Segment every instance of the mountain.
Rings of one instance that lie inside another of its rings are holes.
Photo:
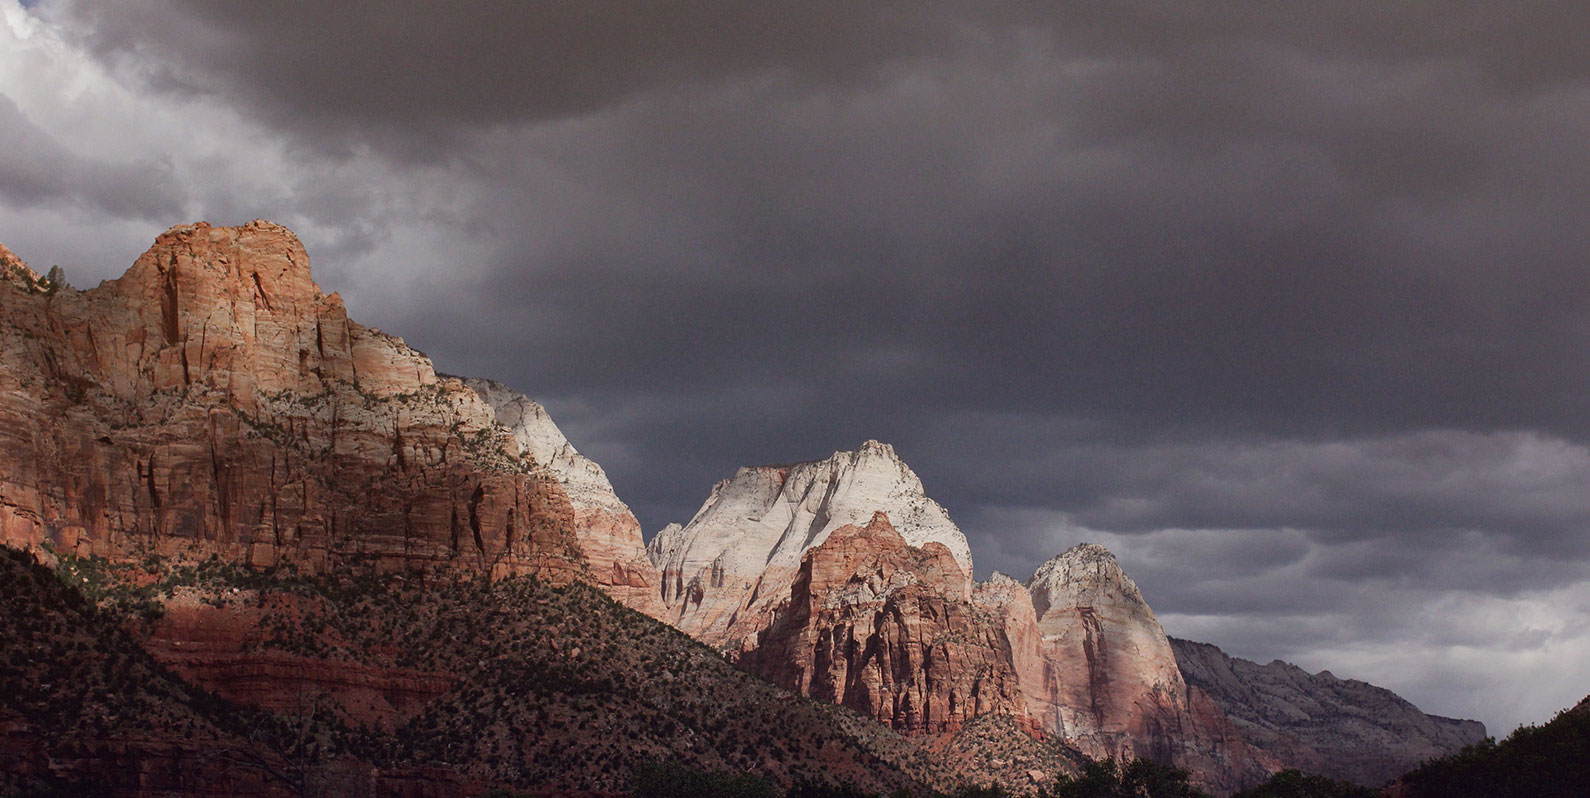
[[[1026,687],[1033,706],[1040,711],[1044,727],[1093,758],[1148,758],[1189,769],[1209,788],[1226,791],[1255,783],[1277,768],[1274,759],[1249,747],[1215,705],[1202,692],[1184,682],[1165,633],[1135,584],[1119,567],[1113,555],[1101,545],[1080,544],[1041,565],[1027,583],[1038,626],[1042,682]]]
[[[1246,659],[1230,657],[1216,646],[1171,638],[1171,645],[1186,681],[1210,695],[1251,744],[1275,755],[1287,767],[1371,786],[1384,784],[1425,760],[1445,755],[1487,738],[1484,725],[1478,722],[1427,715],[1391,691],[1360,681],[1339,679],[1326,670],[1313,675],[1294,665],[1277,660],[1262,666]]]
[[[951,786],[954,778],[917,747],[883,727],[837,707],[800,701],[728,665],[714,652],[579,581],[560,587],[528,575],[420,580],[409,574],[335,569],[310,574],[290,565],[254,570],[216,559],[190,563],[151,555],[133,564],[60,555],[53,570],[37,565],[32,554],[0,547],[0,590],[8,611],[0,616],[0,678],[0,792],[54,786],[59,794],[465,796],[493,787],[571,793],[621,790],[632,768],[647,760],[759,773],[777,784],[840,779],[872,792]]]
[[[763,774],[777,785],[844,778],[868,790],[952,789],[970,781],[1028,791],[1091,757],[1147,757],[1193,770],[1200,785],[1223,793],[1257,781],[1297,751],[1232,720],[1189,676],[1137,588],[1104,548],[1082,544],[1052,559],[1024,583],[998,574],[977,584],[966,538],[891,446],[874,441],[818,461],[743,469],[715,487],[694,518],[643,543],[640,526],[599,466],[578,452],[538,403],[498,382],[444,376],[401,339],[349,320],[340,298],[315,285],[303,245],[288,229],[258,220],[238,227],[175,226],[120,278],[80,292],[0,251],[0,543],[49,564],[63,584],[49,583],[29,560],[16,602],[48,619],[45,627],[7,617],[8,679],[35,680],[0,703],[0,769],[32,786],[142,774],[125,791],[183,795],[209,781],[237,794],[305,793],[308,773],[343,794],[457,795],[491,787],[613,790],[643,758]],[[1334,758],[1377,739],[1345,732],[1350,745],[1307,749]],[[1237,667],[1227,682],[1256,678]],[[45,652],[19,664],[15,651]]]
[[[436,374],[428,358],[398,338],[349,320],[339,295],[323,293],[310,276],[308,256],[298,238],[281,226],[258,220],[239,227],[181,226],[165,231],[123,277],[82,292],[49,284],[7,254],[9,289],[0,292],[0,541],[18,545],[51,544],[65,551],[118,558],[140,551],[191,557],[216,556],[261,567],[289,562],[313,569],[363,562],[391,570],[537,574],[559,581],[586,577],[605,584],[654,583],[631,517],[573,504],[552,456],[542,463],[498,417],[499,411],[461,380]]]
[[[918,547],[932,540],[945,548],[964,573],[971,574],[971,554],[964,536],[940,506],[926,496],[919,478],[900,460],[890,446],[869,440],[854,452],[838,452],[824,460],[789,465],[742,468],[732,478],[716,484],[699,511],[685,526],[671,525],[655,536],[647,548],[652,562],[661,572],[668,620],[681,629],[714,645],[733,646],[764,626],[770,598],[783,599],[805,552],[822,543],[835,530],[846,525],[865,525],[877,509],[890,509],[893,524],[905,541]]]
[[[640,524],[626,504],[620,500],[601,466],[577,452],[541,405],[500,382],[467,377],[462,381],[491,408],[498,423],[508,430],[520,456],[529,458],[554,476],[573,509],[572,525],[592,581],[628,606],[660,619],[663,615],[658,574],[649,561],[643,542]]]
[[[744,668],[791,690],[856,709],[910,736],[952,736],[976,717],[992,714],[1009,718],[1008,727],[1090,757],[1149,757],[1193,770],[1205,787],[1226,791],[1258,782],[1277,767],[1271,756],[1248,747],[1214,704],[1184,683],[1165,635],[1135,586],[1103,547],[1082,544],[1044,564],[1025,586],[1000,575],[976,585],[964,537],[892,447],[870,440],[859,449],[810,463],[744,469],[717,485],[691,523],[663,530],[648,549],[663,575],[665,604],[682,629],[727,652]],[[1019,774],[1006,774],[1005,783],[1020,783]]]
[[[842,525],[806,553],[787,596],[770,623],[737,658],[742,667],[796,692],[855,709],[909,735],[954,733],[974,717],[989,714],[1009,714],[1031,725],[1010,652],[1012,645],[999,611],[973,603],[971,581],[945,546],[931,540],[920,547],[910,546],[881,510],[864,526]]]
[[[757,772],[777,783],[842,778],[872,791],[953,786],[953,775],[890,730],[837,707],[798,701],[726,664],[719,655],[637,612],[661,613],[659,583],[640,543],[639,526],[597,467],[573,449],[538,405],[499,384],[437,375],[427,357],[392,336],[349,320],[339,297],[315,286],[301,242],[283,227],[257,220],[241,227],[181,226],[167,231],[121,278],[81,292],[40,276],[5,249],[0,256],[0,542],[9,546],[0,580],[8,611],[0,619],[6,684],[26,684],[0,698],[0,788],[106,789],[126,794],[472,794],[489,786],[616,790],[642,758]]]

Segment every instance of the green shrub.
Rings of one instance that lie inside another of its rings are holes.
[[[642,762],[636,767],[631,780],[631,791],[636,798],[699,798],[703,796],[714,796],[718,798],[774,798],[776,792],[767,780],[754,774],[723,771],[704,771],[676,762]]]
[[[1099,761],[1088,762],[1080,776],[1062,778],[1048,795],[1054,798],[1206,798],[1205,794],[1190,785],[1188,771],[1142,758],[1134,759],[1122,768],[1112,757]]]
[[[1326,777],[1306,774],[1294,769],[1287,769],[1277,773],[1263,784],[1235,794],[1232,798],[1374,798],[1378,793],[1374,790],[1350,782],[1334,780]]]

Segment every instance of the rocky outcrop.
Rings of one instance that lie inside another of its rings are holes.
[[[1023,684],[1044,728],[1091,757],[1150,758],[1190,769],[1209,788],[1226,791],[1259,781],[1277,767],[1272,758],[1247,746],[1217,707],[1183,681],[1166,635],[1134,583],[1120,569],[1112,553],[1100,546],[1082,543],[1042,565],[1027,583],[1037,620],[1042,679]]]
[[[741,469],[734,477],[717,484],[697,514],[684,526],[671,525],[652,539],[647,552],[662,574],[662,596],[671,624],[709,643],[732,648],[767,625],[773,606],[786,599],[803,556],[841,526],[865,526],[876,511],[885,511],[905,542],[916,547],[934,541],[943,547],[965,575],[971,575],[971,558],[967,541],[940,505],[926,497],[921,481],[888,445],[869,440],[855,452],[838,452],[822,461]]]
[[[269,565],[288,561],[310,569],[355,562],[386,570],[457,570],[498,575],[529,572],[561,580],[582,577],[628,589],[647,578],[619,573],[618,560],[637,563],[636,536],[620,512],[612,522],[597,517],[599,505],[572,505],[552,453],[543,461],[498,421],[498,411],[465,382],[436,374],[428,358],[395,337],[349,320],[339,295],[323,293],[310,276],[308,255],[295,235],[279,225],[257,221],[239,227],[179,226],[165,232],[123,277],[83,292],[52,285],[5,255],[8,286],[0,287],[0,540],[17,545],[48,544],[67,551],[116,557],[139,551]],[[622,539],[613,552],[604,549],[603,531]],[[593,569],[586,548],[599,556]]]
[[[282,592],[268,595],[269,606],[246,601],[211,603],[186,595],[165,603],[165,613],[139,638],[143,648],[175,674],[230,701],[292,717],[330,710],[348,724],[393,731],[419,712],[427,702],[453,689],[457,675],[347,659],[335,660],[287,652],[274,639],[280,632],[260,622],[286,617],[301,618],[320,614],[314,600]],[[343,641],[316,641],[322,648],[332,648]]]
[[[617,496],[603,468],[577,451],[541,405],[500,382],[469,377],[463,381],[491,407],[496,419],[511,435],[517,454],[532,459],[555,477],[573,507],[573,532],[587,563],[592,580],[621,602],[656,618],[664,617],[657,571],[649,560],[642,538],[641,526],[629,507]]]
[[[1083,544],[1045,563],[1025,586],[1001,574],[974,586],[963,537],[890,447],[869,440],[859,451],[796,466],[745,469],[719,485],[689,525],[663,530],[648,549],[663,572],[663,598],[682,629],[731,653],[745,669],[806,695],[848,706],[913,736],[954,734],[979,715],[1002,715],[1027,736],[1054,741],[1093,757],[1147,757],[1192,769],[1205,787],[1226,792],[1261,780],[1277,766],[1272,756],[1249,747],[1215,705],[1183,681],[1163,630],[1137,589],[1103,547]],[[865,510],[870,520],[835,526],[835,519],[855,519]],[[912,521],[898,529],[892,524],[897,511]]]
[[[850,707],[910,735],[953,733],[974,717],[987,714],[1013,715],[1025,724],[1028,716],[1013,663],[1002,604],[991,608],[973,602],[969,578],[946,547],[932,540],[919,547],[909,545],[881,510],[864,527],[845,524],[805,554],[787,600],[738,661],[745,669],[799,693]]]
[[[1485,727],[1480,722],[1427,715],[1389,690],[1360,681],[1338,679],[1328,671],[1311,674],[1294,665],[1277,660],[1265,665],[1229,656],[1216,646],[1171,638],[1171,646],[1186,681],[1208,693],[1250,744],[1273,754],[1284,766],[1371,786],[1381,785],[1428,759],[1449,754],[1487,737]]]

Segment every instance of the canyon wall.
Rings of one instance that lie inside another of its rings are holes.
[[[1044,564],[1025,586],[999,573],[983,584],[974,584],[966,539],[891,447],[870,440],[859,449],[810,463],[745,469],[717,486],[690,524],[669,526],[652,541],[649,551],[663,575],[668,617],[703,641],[723,649],[748,670],[805,695],[843,704],[913,736],[951,735],[980,715],[1006,716],[1011,727],[1093,757],[1147,757],[1189,768],[1206,787],[1226,792],[1261,780],[1278,766],[1272,755],[1250,748],[1213,702],[1183,681],[1165,634],[1135,586],[1102,546],[1080,545]],[[896,529],[896,515],[909,521]]]
[[[47,544],[62,551],[118,558],[142,551],[187,558],[215,557],[262,566],[289,562],[312,569],[355,563],[386,570],[455,571],[492,574],[535,573],[556,580],[583,578],[611,587],[655,613],[655,581],[631,515],[573,501],[558,468],[580,464],[526,445],[521,435],[498,420],[499,411],[462,380],[437,375],[428,358],[398,338],[350,320],[338,294],[324,294],[311,278],[308,257],[298,238],[282,226],[258,220],[239,227],[178,226],[159,236],[123,277],[83,291],[50,284],[6,251],[0,314],[0,540],[15,545]]]
[[[1188,682],[1206,691],[1249,741],[1274,755],[1284,766],[1377,787],[1428,759],[1445,755],[1486,738],[1486,728],[1479,722],[1428,715],[1389,690],[1360,681],[1339,679],[1327,671],[1311,674],[1294,665],[1277,660],[1265,665],[1229,656],[1216,646],[1171,638],[1172,649]]]

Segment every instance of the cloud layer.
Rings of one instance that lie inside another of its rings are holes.
[[[872,437],[892,441],[969,533],[980,565],[1022,574],[1084,537],[1113,547],[1174,633],[1387,685],[1436,712],[1479,716],[1497,729],[1546,717],[1590,691],[1575,671],[1590,646],[1590,507],[1589,232],[1590,61],[1584,10],[1472,3],[1352,2],[1302,12],[1273,4],[1127,2],[1057,11],[1025,4],[696,3],[688,10],[619,3],[386,3],[377,14],[326,3],[3,1],[0,102],[0,239],[37,265],[62,264],[78,285],[118,274],[166,224],[266,217],[293,226],[308,244],[320,283],[344,294],[355,317],[404,334],[448,371],[500,378],[543,400],[580,447],[606,466],[649,530],[688,516],[711,483],[745,464],[820,457]]]

